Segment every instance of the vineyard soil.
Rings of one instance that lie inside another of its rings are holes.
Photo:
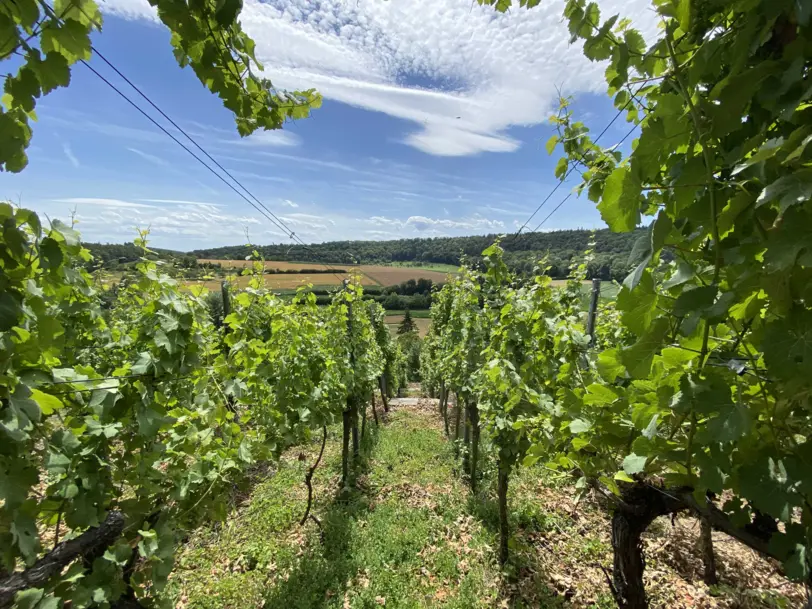
[[[510,562],[500,571],[496,558],[498,524],[495,497],[495,471],[484,463],[480,497],[470,498],[465,482],[455,472],[452,446],[444,439],[435,400],[392,400],[392,411],[378,429],[370,419],[363,445],[364,464],[356,493],[337,496],[340,467],[340,430],[331,429],[324,460],[314,476],[315,514],[323,525],[323,541],[315,524],[297,525],[307,501],[302,477],[319,449],[315,437],[312,445],[287,452],[276,467],[256,470],[253,490],[234,496],[232,511],[224,524],[197,530],[180,553],[168,590],[178,608],[263,607],[267,609],[413,607],[512,607],[577,608],[614,606],[601,566],[612,564],[606,511],[588,500],[576,506],[567,480],[549,475],[540,467],[522,468],[513,481],[508,503],[512,529],[516,531]],[[801,606],[803,591],[776,573],[776,568],[726,537],[715,540],[721,585],[711,590],[701,582],[702,570],[695,547],[700,529],[693,519],[677,518],[674,524],[667,520],[657,521],[643,539],[648,562],[646,574],[652,608],[756,608]]]

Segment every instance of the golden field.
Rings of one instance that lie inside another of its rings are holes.
[[[418,268],[377,265],[343,265],[335,262],[328,265],[316,263],[300,263],[276,261],[265,261],[264,269],[292,270],[313,269],[338,269],[346,272],[307,274],[293,274],[265,275],[266,285],[274,289],[294,289],[303,284],[311,283],[315,285],[338,285],[353,273],[361,274],[361,285],[378,285],[386,287],[398,284],[411,279],[417,280],[422,278],[431,280],[435,283],[442,283],[446,281],[447,274],[443,272]],[[198,263],[207,263],[218,264],[224,268],[243,269],[251,266],[253,261],[237,260],[198,259]],[[186,285],[205,285],[211,289],[215,284],[219,287],[219,281],[189,281]],[[237,281],[238,286],[246,285],[247,279],[241,277]]]

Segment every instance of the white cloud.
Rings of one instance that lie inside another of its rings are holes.
[[[207,202],[193,201],[177,199],[140,199],[143,201],[153,203],[158,203],[173,204],[181,206],[200,207],[206,209],[213,209],[222,208],[224,205]]]
[[[492,220],[477,215],[467,218],[462,218],[457,220],[449,219],[437,219],[424,216],[414,215],[404,220],[382,216],[371,216],[367,221],[376,226],[389,226],[395,228],[410,228],[422,233],[430,230],[435,231],[445,229],[483,232],[481,231],[496,232],[503,231],[505,227],[504,221]]]
[[[292,208],[298,208],[299,204],[294,202],[290,200],[284,199],[285,200],[281,200],[281,204]]]
[[[34,209],[53,217],[64,217],[75,208],[79,229],[85,241],[123,242],[132,240],[136,235],[136,227],[150,229],[150,241],[156,246],[182,250],[221,244],[244,243],[246,227],[252,227],[251,231],[262,235],[265,240],[286,238],[283,233],[274,231],[265,218],[252,214],[231,213],[217,204],[176,199],[143,199],[151,204],[108,198],[76,197],[46,201],[33,205]],[[65,202],[71,205],[66,210]]]
[[[67,158],[75,168],[80,168],[80,162],[74,154],[69,144],[67,143],[63,143],[63,149],[64,153]]]
[[[275,130],[273,131],[258,131],[251,135],[238,140],[230,139],[221,140],[224,143],[240,146],[261,147],[289,147],[298,146],[301,142],[301,138],[296,134],[290,131]]]
[[[566,23],[562,18],[564,0],[549,0],[529,11],[515,6],[504,15],[466,0],[410,0],[366,1],[326,0],[315,4],[304,0],[247,0],[240,18],[246,31],[256,40],[258,58],[272,68],[269,75],[277,86],[291,88],[316,88],[327,98],[408,121],[413,126],[402,142],[430,154],[452,156],[514,151],[520,143],[508,133],[511,127],[536,125],[545,121],[557,96],[556,85],[568,94],[603,91],[603,66],[584,59],[580,45],[570,45]],[[648,0],[608,0],[601,2],[604,17],[617,12],[634,19],[644,35],[653,33],[657,18]],[[146,0],[107,0],[102,9],[126,18],[156,21],[155,13]]]
[[[238,178],[249,179],[282,183],[290,183],[292,179],[280,177],[232,169],[228,169],[230,174]]]
[[[166,160],[160,157],[142,151],[136,148],[131,147],[127,147],[127,150],[135,154],[141,158],[161,167],[168,167],[171,165]]]
[[[84,205],[101,206],[113,208],[135,208],[154,209],[154,206],[115,199],[105,198],[77,197],[70,198],[52,199],[53,202],[70,204],[75,205]]]

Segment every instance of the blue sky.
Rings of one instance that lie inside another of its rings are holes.
[[[309,119],[287,124],[284,130],[238,138],[231,115],[197,80],[191,70],[176,66],[167,31],[156,19],[146,0],[107,0],[103,32],[95,36],[95,46],[306,242],[346,239],[383,239],[515,231],[555,184],[556,155],[548,156],[543,146],[553,131],[547,120],[556,103],[556,86],[575,98],[575,112],[597,133],[616,113],[604,92],[603,66],[585,61],[578,46],[570,46],[559,2],[502,16],[464,0],[323,2],[264,3],[246,0],[242,24],[255,41],[267,75],[283,88],[318,88],[326,101]],[[237,243],[284,243],[290,240],[81,65],[75,66],[70,87],[50,94],[38,105],[29,165],[21,174],[0,174],[0,195],[53,217],[67,218],[73,211],[86,241],[132,241],[136,227],[150,227],[152,245],[184,250]],[[603,226],[593,203],[573,197],[543,226],[547,229]],[[143,101],[95,57],[92,65],[152,114]],[[600,142],[608,147],[622,138],[630,127],[621,117]],[[566,184],[529,225],[540,221],[570,190]]]

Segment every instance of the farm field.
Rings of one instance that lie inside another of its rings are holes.
[[[431,280],[435,283],[445,283],[448,273],[411,267],[384,266],[374,265],[361,265],[357,267],[364,275],[369,277],[381,286],[389,286],[398,284],[411,279],[416,280],[422,278]]]
[[[350,265],[331,264],[329,265],[317,263],[276,261],[271,260],[264,262],[264,269],[294,270],[311,269],[322,269],[329,270],[330,268],[347,271],[354,266]],[[196,261],[200,264],[206,263],[217,264],[224,268],[250,268],[254,262],[247,260],[229,260],[207,259],[199,259]]]
[[[310,279],[304,282],[317,283],[327,285],[339,285],[344,278],[356,271],[362,275],[362,285],[372,285],[391,286],[413,279],[430,279],[435,283],[445,283],[447,273],[443,271],[417,267],[372,265],[344,265],[337,263],[328,265],[316,263],[306,263],[275,261],[265,261],[264,268],[269,269],[290,270],[315,269],[325,269],[334,268],[347,273],[335,273],[317,274],[317,280]],[[224,268],[244,269],[251,266],[251,261],[236,260],[198,259],[198,263],[208,263],[219,264]],[[280,283],[268,283],[269,287],[278,288],[295,287],[302,283],[301,279],[307,275],[295,275],[292,284],[290,277],[282,277]]]
[[[331,288],[338,286],[346,275],[322,274],[272,274],[263,276],[266,286],[272,289],[278,289],[293,290],[303,285],[311,284],[322,287]],[[203,285],[210,290],[220,289],[221,281],[217,280],[188,280],[183,283],[188,287]],[[233,281],[238,288],[245,287],[250,280],[250,276],[237,276]],[[374,281],[362,274],[361,279],[362,285],[376,285]]]

